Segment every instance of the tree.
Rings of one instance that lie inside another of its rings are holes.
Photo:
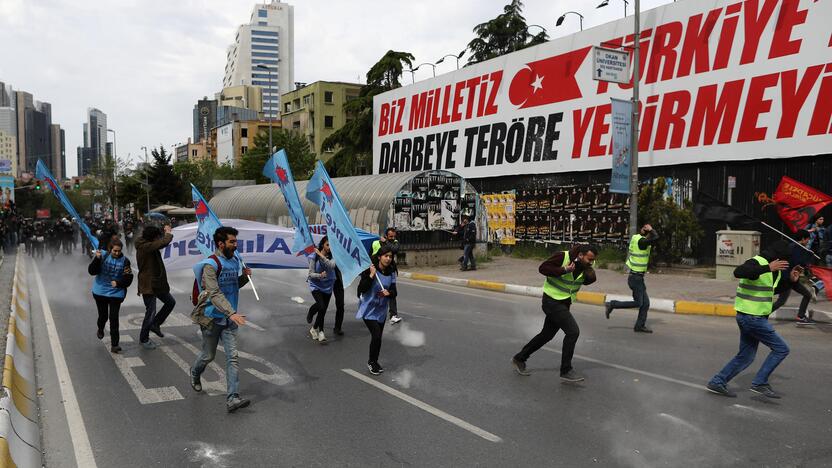
[[[272,134],[272,144],[278,149],[285,149],[295,180],[305,180],[310,177],[314,168],[316,156],[312,151],[306,137],[298,132],[286,129],[273,129]],[[239,168],[235,168],[239,178],[247,180],[255,180],[257,184],[271,182],[262,173],[264,165],[270,157],[268,131],[260,131],[254,138],[254,144],[241,159]]]
[[[692,250],[696,248],[703,235],[702,230],[689,202],[682,206],[677,205],[672,199],[666,197],[667,189],[667,184],[664,178],[659,178],[647,185],[640,188],[638,201],[639,205],[638,215],[639,221],[639,226],[649,223],[656,229],[660,236],[654,249],[656,260],[668,263],[679,261],[682,257],[690,255]]]
[[[523,3],[519,0],[513,0],[503,8],[503,13],[491,20],[473,27],[473,31],[477,37],[468,44],[468,48],[471,52],[468,61],[468,65],[484,61],[548,41],[548,36],[545,29],[536,35],[529,34],[525,18],[522,15]]]
[[[182,181],[174,172],[171,163],[171,156],[165,150],[164,145],[160,145],[159,148],[152,149],[153,162],[149,170],[149,176],[151,204],[168,203],[183,203],[190,199]]]
[[[209,159],[203,159],[198,161],[184,161],[173,163],[173,171],[183,182],[185,189],[186,195],[189,195],[189,184],[193,184],[206,198],[211,198],[213,191],[212,183],[217,167],[216,163]]]
[[[405,65],[411,69],[414,57],[411,53],[389,50],[367,73],[367,84],[362,87],[358,97],[344,104],[344,110],[348,117],[345,125],[325,139],[322,146],[324,150],[338,150],[326,164],[327,171],[334,177],[359,174],[361,168],[370,169],[372,162],[373,115],[373,96],[402,86],[400,81]]]

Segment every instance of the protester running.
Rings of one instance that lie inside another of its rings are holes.
[[[800,282],[781,281],[775,291],[778,296],[777,300],[773,303],[772,312],[777,310],[783,306],[788,300],[792,291],[794,291],[802,295],[803,297],[799,306],[796,321],[796,325],[815,325],[815,322],[807,316],[807,312],[808,306],[812,298],[812,293],[808,287]],[[792,244],[787,246],[791,252],[789,259],[789,268],[781,274],[785,276],[790,276],[795,267],[799,266],[805,271],[813,262],[813,256],[811,251]],[[808,247],[810,240],[810,233],[806,230],[801,229],[797,231],[794,238],[801,246]],[[785,240],[781,240],[777,243],[785,243]]]
[[[166,269],[160,251],[169,245],[173,239],[171,226],[166,224],[164,228],[164,234],[157,226],[151,225],[145,226],[141,237],[135,243],[139,271],[138,276],[138,292],[142,297],[146,309],[140,333],[139,341],[145,349],[154,349],[158,346],[148,337],[151,331],[159,337],[164,337],[160,327],[165,321],[177,303],[171,294],[166,274]],[[157,314],[156,299],[162,300],[163,306]]]
[[[119,344],[119,313],[121,305],[125,298],[127,289],[131,284],[133,280],[130,261],[122,254],[123,246],[120,240],[112,240],[109,245],[107,254],[102,254],[102,250],[97,250],[93,259],[88,268],[89,274],[95,276],[92,289],[92,294],[96,304],[98,313],[97,326],[97,339],[104,339],[104,328],[109,319],[109,324],[111,340],[111,352],[116,353],[121,351]]]
[[[373,242],[371,255],[376,255],[383,245],[389,246],[393,255],[393,268],[397,270],[397,266],[396,262],[400,249],[399,243],[397,239],[397,233],[396,229],[392,227],[388,227],[385,232],[384,236],[380,237],[380,239]],[[397,311],[397,301],[395,296],[390,298],[389,304],[390,324],[396,324],[402,320]]]
[[[326,343],[326,339],[324,331],[324,320],[331,297],[336,279],[335,269],[336,265],[331,253],[328,237],[324,235],[314,253],[308,255],[308,284],[315,302],[309,309],[307,316],[307,323],[311,323],[314,317],[315,323],[309,332],[312,339],[320,343]]]
[[[731,361],[707,383],[707,389],[714,393],[729,397],[737,397],[727,386],[728,382],[745,369],[753,362],[760,341],[772,350],[757,373],[751,384],[750,390],[770,398],[781,398],[769,384],[769,376],[789,353],[789,346],[774,329],[767,318],[772,312],[772,304],[774,292],[781,280],[782,272],[789,269],[789,263],[786,259],[790,253],[784,244],[780,243],[748,260],[734,270],[734,276],[740,279],[735,298],[736,319],[740,332],[740,350]],[[797,265],[783,281],[797,282],[803,268]]]
[[[361,274],[357,290],[359,297],[359,305],[356,318],[362,319],[370,332],[371,340],[369,349],[368,370],[373,375],[378,375],[384,371],[378,360],[380,352],[384,325],[387,317],[390,299],[396,297],[396,275],[393,258],[392,246],[384,245],[379,250],[371,259],[372,263],[370,267]]]
[[[461,263],[460,268],[461,271],[476,270],[476,262],[474,254],[474,249],[476,242],[476,225],[472,222],[468,216],[463,216],[461,225],[454,231],[451,233],[456,236],[461,236],[463,252],[463,254],[459,262]]]
[[[198,263],[193,268],[199,291],[196,307],[192,313],[192,320],[199,325],[203,338],[201,351],[190,371],[192,388],[197,392],[203,391],[200,378],[206,367],[214,359],[219,341],[223,342],[226,365],[227,395],[226,406],[229,413],[250,405],[250,400],[241,398],[239,392],[237,337],[238,327],[246,323],[245,315],[238,313],[239,290],[248,282],[251,271],[248,267],[241,270],[241,264],[234,254],[237,247],[237,229],[225,226],[217,229],[212,237],[216,246],[214,254]]]
[[[629,270],[628,285],[632,292],[633,301],[610,301],[605,303],[605,315],[608,320],[612,311],[616,309],[638,308],[638,314],[634,328],[634,332],[653,333],[652,329],[648,328],[646,323],[650,302],[645,283],[644,277],[647,270],[651,251],[659,236],[650,224],[645,224],[638,234],[633,235],[630,241],[626,263]]]
[[[545,315],[545,321],[541,332],[530,340],[512,359],[515,370],[521,375],[531,375],[526,370],[526,360],[535,352],[554,338],[558,330],[563,330],[565,334],[563,344],[560,377],[565,382],[579,382],[585,379],[572,368],[572,359],[580,331],[578,325],[570,311],[570,307],[582,285],[590,285],[596,281],[596,275],[592,266],[597,253],[597,248],[590,245],[579,245],[568,251],[558,252],[540,265],[539,272],[546,277],[543,289],[542,309]]]

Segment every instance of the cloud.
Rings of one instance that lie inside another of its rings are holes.
[[[124,0],[102,2],[83,0],[0,0],[0,43],[7,44],[0,65],[0,80],[33,94],[35,99],[52,103],[53,123],[59,123],[66,132],[67,169],[70,174],[76,173],[76,147],[82,144],[82,129],[87,107],[96,107],[108,114],[108,125],[117,132],[117,153],[125,158],[131,152],[135,161],[141,146],[173,145],[185,141],[192,133],[191,111],[196,100],[220,91],[228,46],[232,43],[237,25],[247,22],[255,2],[246,0]],[[367,70],[388,50],[408,51],[416,55],[417,63],[434,62],[446,54],[458,54],[472,38],[472,27],[497,15],[508,0],[424,0],[420,2],[298,0],[287,2],[295,6],[295,81],[308,82],[319,80],[363,81]],[[527,0],[524,14],[529,24],[543,25],[555,37],[577,31],[577,23],[569,21],[555,30],[555,18],[575,5],[565,0],[543,2]],[[586,28],[619,18],[623,14],[616,0],[608,7],[596,11],[592,2],[581,8]],[[456,64],[450,59],[436,68],[437,74],[454,70]],[[652,8],[671,0],[643,0],[642,9]],[[416,73],[417,80],[431,77],[430,67],[424,66]]]

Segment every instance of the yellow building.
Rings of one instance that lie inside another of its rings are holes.
[[[344,126],[348,118],[343,108],[346,102],[357,97],[362,86],[361,84],[338,82],[318,81],[281,96],[281,117],[283,128],[299,131],[308,138],[311,149],[319,159],[326,161],[334,155],[334,151],[323,152],[322,147],[323,141],[334,132]]]
[[[0,131],[0,162],[0,173],[9,173],[15,175],[17,172],[16,137],[9,134],[1,130]]]
[[[225,88],[215,96],[217,101],[217,106],[229,106],[243,108],[253,110],[259,113],[262,112],[262,88],[258,86],[241,85]]]
[[[211,139],[215,148],[214,157],[217,164],[230,164],[235,167],[251,147],[255,146],[255,136],[261,132],[268,137],[269,120],[243,120],[241,121],[233,121],[212,130],[211,135]],[[281,121],[276,120],[272,122],[272,128],[276,130],[281,128]]]

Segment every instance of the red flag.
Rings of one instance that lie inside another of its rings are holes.
[[[788,177],[783,176],[773,196],[778,214],[794,233],[799,229],[805,229],[813,217],[828,204],[832,203],[832,197]]]
[[[509,88],[509,98],[512,103],[523,109],[543,105],[566,101],[582,97],[581,91],[575,76],[590,50],[590,46],[589,47],[529,63],[514,76]]]
[[[823,281],[826,295],[829,300],[832,300],[832,268],[828,267],[811,266],[810,268],[813,275],[814,275]]]

